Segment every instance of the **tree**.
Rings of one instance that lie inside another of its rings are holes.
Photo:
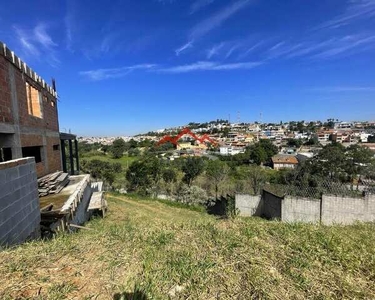
[[[177,174],[175,170],[171,168],[166,168],[168,169],[164,169],[162,173],[163,180],[167,183],[177,182]]]
[[[318,139],[315,135],[314,137],[312,137],[307,141],[303,144],[305,145],[312,146],[319,146],[320,144]]]
[[[129,184],[130,190],[136,190],[142,193],[148,194],[152,191],[155,191],[162,174],[162,163],[158,158],[154,157],[147,157],[142,160],[134,161],[129,167],[126,173],[126,178]]]
[[[290,147],[294,147],[298,148],[301,147],[301,146],[303,143],[301,139],[296,139],[290,138],[292,139],[288,139],[287,144]]]
[[[301,121],[297,123],[297,129],[299,132],[303,132],[305,128],[304,123],[304,121]]]
[[[242,166],[238,167],[236,171],[236,175],[237,179],[243,180],[247,182],[250,182],[253,194],[255,195],[260,194],[261,189],[265,182],[266,182],[267,178],[266,172],[260,167],[255,165],[250,165],[252,166]]]
[[[203,172],[205,165],[203,159],[198,157],[188,157],[184,162],[182,166],[182,170],[184,173],[183,181],[190,187],[193,181]]]
[[[370,135],[372,136],[368,136],[368,143],[375,143],[375,135]]]
[[[122,157],[125,150],[126,144],[124,140],[120,138],[115,140],[112,145],[111,150],[113,157],[117,159]]]
[[[331,179],[341,179],[345,174],[345,166],[346,162],[345,153],[345,149],[343,145],[338,143],[333,143],[325,146],[320,152],[314,160],[312,164],[312,172],[319,174],[323,176],[328,177]]]
[[[114,163],[112,164],[112,168],[113,172],[117,173],[121,173],[122,171],[122,167],[121,163],[115,162],[117,163]]]
[[[132,148],[128,150],[128,155],[132,157],[139,156],[141,152],[140,151],[138,148]]]
[[[259,165],[263,163],[269,162],[274,155],[278,153],[278,149],[277,148],[270,140],[267,139],[263,139],[258,142],[250,146],[246,151],[249,156],[249,159],[253,161],[254,163]]]
[[[105,153],[107,153],[109,151],[110,147],[107,145],[103,145],[101,148],[101,150]]]
[[[207,177],[211,180],[215,187],[215,195],[216,199],[218,198],[218,194],[219,186],[226,178],[228,174],[230,169],[226,163],[222,161],[218,160],[212,160],[208,162],[206,169],[206,173]]]
[[[254,163],[258,165],[262,164],[262,163],[267,161],[267,154],[264,148],[258,143],[257,144],[251,147],[250,150],[250,160]]]
[[[82,162],[82,168],[85,172],[90,173],[93,178],[100,179],[104,180],[109,186],[112,186],[114,182],[116,177],[116,173],[120,173],[122,169],[121,164],[119,163],[111,163],[109,162],[96,159],[92,159],[94,160],[88,160],[90,161],[84,160]]]
[[[347,159],[346,170],[350,179],[353,180],[357,176],[361,176],[367,174],[367,171],[371,166],[374,160],[372,151],[365,147],[358,145],[350,145],[346,150],[346,157]]]
[[[176,172],[172,167],[163,169],[162,173],[162,177],[166,185],[166,191],[169,195],[172,193],[173,187],[175,183],[177,180],[177,174]]]
[[[140,161],[135,161],[131,164],[126,172],[126,178],[129,184],[129,189],[132,190],[137,190],[143,193],[147,193],[147,187],[151,184],[150,180],[148,167],[145,161],[138,160]]]

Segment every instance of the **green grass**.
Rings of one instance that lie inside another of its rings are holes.
[[[114,195],[107,196],[109,210],[106,219],[96,219],[85,225],[94,230],[61,235],[50,241],[36,241],[0,252],[0,299],[130,299],[131,294],[136,299],[191,299],[372,299],[375,294],[375,224],[357,224],[350,226],[325,226],[302,224],[289,224],[255,218],[238,218],[234,220],[220,220],[201,212],[197,212],[181,207],[173,207],[159,201]]]

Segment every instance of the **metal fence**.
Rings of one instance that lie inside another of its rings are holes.
[[[360,183],[356,184],[345,183],[328,180],[323,180],[313,186],[295,183],[286,185],[276,184],[268,184],[263,187],[263,189],[276,195],[280,197],[290,196],[319,199],[321,198],[323,194],[328,195],[333,195],[345,197],[357,197],[359,198],[364,196],[367,194],[375,194],[375,181],[369,180],[362,180]]]

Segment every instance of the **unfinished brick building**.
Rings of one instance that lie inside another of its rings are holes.
[[[57,95],[55,87],[49,85],[23,62],[0,41],[0,162],[25,157],[35,157],[36,165],[36,169],[38,177],[63,169],[66,170],[66,157],[61,155],[61,141],[66,139],[60,139],[57,105]],[[72,141],[69,139],[71,165],[74,166],[73,158]],[[76,138],[71,135],[70,139]]]

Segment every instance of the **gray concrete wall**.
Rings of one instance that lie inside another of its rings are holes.
[[[340,224],[346,225],[351,224],[357,221],[364,222],[375,222],[375,195],[368,195],[362,198],[353,198],[323,195],[322,199],[297,198],[288,196],[282,198],[263,190],[263,197],[243,194],[237,194],[235,198],[236,207],[240,212],[240,216],[263,216],[270,219],[279,219],[286,222],[299,222],[316,223],[320,222],[325,225]]]
[[[281,219],[281,209],[283,198],[277,196],[271,193],[264,190],[263,191],[263,216],[269,219]]]
[[[332,196],[323,195],[322,200],[322,215],[321,219],[323,224],[329,225],[334,224],[351,224],[357,221],[375,221],[375,197],[374,195],[361,198],[349,198],[344,197]]]
[[[287,222],[304,222],[309,223],[309,222],[313,223],[320,222],[320,207],[321,199],[296,198],[287,196],[282,200],[281,215],[281,220]]]
[[[235,206],[239,211],[239,215],[242,216],[261,216],[263,213],[263,200],[261,196],[262,195],[251,196],[253,195],[243,194],[236,194],[235,197]]]
[[[37,178],[34,158],[23,158],[2,163],[0,163],[0,246],[12,245],[21,243],[27,240],[40,237],[40,212],[38,192]]]

